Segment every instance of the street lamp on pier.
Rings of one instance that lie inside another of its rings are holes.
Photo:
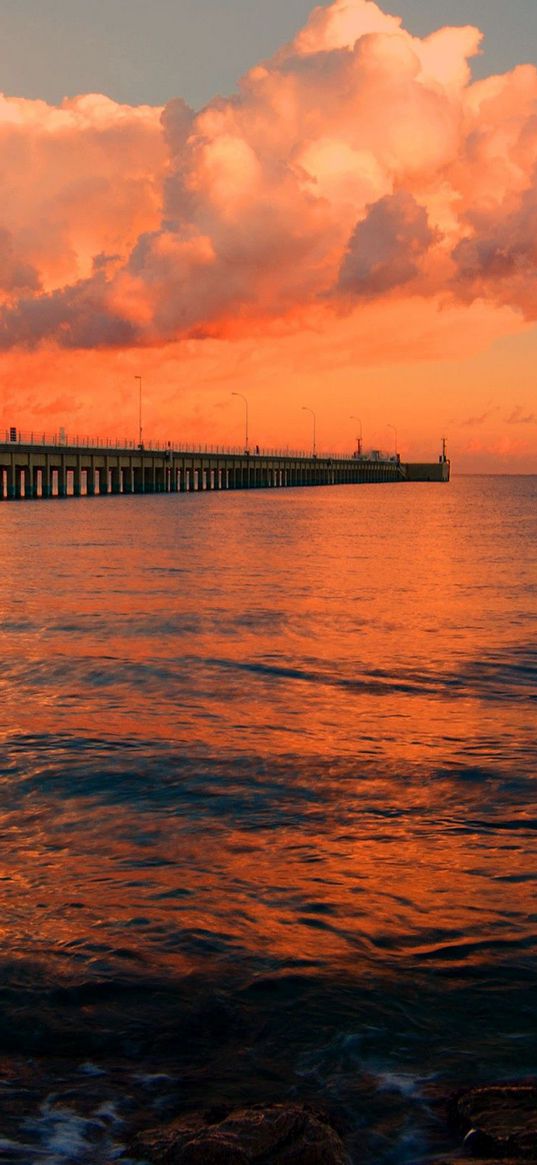
[[[360,456],[362,452],[362,423],[361,419],[356,416],[351,415],[350,419],[358,421],[360,428],[359,435],[356,436],[357,448],[356,455]]]
[[[238,392],[232,392],[231,395],[236,396],[242,399],[244,403],[245,407],[245,452],[249,454],[249,424],[248,401],[246,397],[242,393]]]
[[[306,406],[302,406],[302,411],[308,411],[311,415],[313,419],[313,440],[312,455],[315,459],[317,455],[316,448],[316,415],[314,411],[310,407]]]
[[[139,386],[139,448],[142,450],[143,446],[142,413],[142,376],[135,376],[134,379],[138,382]]]
[[[398,451],[397,445],[398,447],[397,428],[392,424],[388,423],[387,427],[393,430],[394,434],[394,451],[396,458]]]

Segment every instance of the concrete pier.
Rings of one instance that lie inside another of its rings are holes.
[[[195,450],[170,445],[146,447],[105,444],[49,438],[37,439],[20,435],[0,443],[0,500],[62,499],[69,497],[282,488],[328,485],[397,482],[408,480],[449,480],[449,462],[443,465],[419,466],[419,473],[413,475],[411,466],[403,465],[395,458],[330,456],[323,454],[315,457],[291,452],[245,452],[215,449]]]

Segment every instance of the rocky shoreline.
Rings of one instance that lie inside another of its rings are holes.
[[[328,1114],[313,1106],[289,1103],[264,1106],[256,1105],[234,1110],[226,1114],[215,1112],[178,1119],[166,1128],[150,1130],[136,1137],[135,1149],[151,1161],[163,1165],[262,1165],[351,1165],[344,1145]]]
[[[254,1105],[230,1110],[218,1109],[177,1119],[166,1126],[142,1131],[136,1137],[132,1149],[155,1165],[352,1165],[344,1144],[344,1133],[331,1113],[317,1105],[293,1103]],[[454,1165],[472,1157],[484,1162],[512,1165],[516,1162],[537,1163],[537,1083],[532,1081],[465,1088],[445,1101],[446,1125],[453,1138],[453,1152],[445,1156],[431,1158],[431,1165]]]
[[[510,1161],[537,1162],[537,1083],[532,1081],[483,1086],[460,1090],[447,1105],[451,1129],[462,1138],[462,1147],[465,1155],[484,1161],[501,1161],[506,1165]]]

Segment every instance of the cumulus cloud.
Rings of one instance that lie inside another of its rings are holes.
[[[410,192],[400,191],[378,201],[370,207],[364,219],[356,227],[351,237],[343,262],[338,286],[341,290],[372,298],[408,283],[418,275],[420,258],[425,255],[437,236],[430,228],[426,210],[418,204]]]
[[[105,252],[126,261],[141,232],[158,227],[161,222],[161,190],[167,157],[161,129],[159,109],[125,107],[99,95],[86,95],[52,107],[43,102],[3,97],[0,93],[1,229],[9,235],[9,245],[19,265],[30,265],[43,295],[91,276],[95,257]]]
[[[467,215],[467,220],[473,230],[454,247],[453,255],[457,266],[457,279],[463,292],[474,298],[480,296],[515,305],[531,318],[537,318],[537,287],[534,282],[537,271],[537,166],[529,174],[530,187],[519,193],[510,190],[507,206],[470,210]]]
[[[44,339],[52,340],[65,348],[93,348],[129,346],[136,343],[136,330],[123,314],[115,313],[113,307],[108,301],[108,288],[104,276],[100,273],[95,277],[41,296],[26,296],[0,318],[0,347],[21,346],[33,349]]]
[[[472,27],[444,28],[423,39],[414,37],[372,0],[338,0],[313,12],[304,29],[270,60],[251,69],[229,99],[217,98],[196,114],[178,97],[162,109],[124,107],[98,95],[82,96],[56,107],[12,98],[0,100],[0,147],[3,163],[0,251],[0,346],[32,346],[49,340],[66,347],[153,345],[184,337],[245,336],[266,329],[302,327],[309,313],[353,312],[356,300],[419,295],[443,303],[482,300],[537,318],[536,268],[537,256],[537,70],[527,66],[473,85],[468,62],[479,49],[481,33]]]
[[[0,228],[0,290],[6,296],[27,289],[35,291],[39,289],[40,283],[36,269],[29,263],[19,257],[16,252],[12,236],[7,230]]]

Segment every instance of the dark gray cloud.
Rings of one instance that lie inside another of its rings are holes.
[[[506,419],[506,424],[519,425],[537,425],[537,413],[533,412],[526,413],[521,406],[516,406],[511,413]]]
[[[409,283],[418,274],[420,261],[436,238],[436,233],[430,229],[426,210],[416,201],[413,195],[405,191],[399,191],[392,195],[384,197],[369,207],[366,218],[357,225],[349,241],[341,268],[338,289],[358,296],[373,297]]]
[[[457,268],[456,282],[457,292],[472,298],[482,296],[519,307],[530,318],[534,318],[537,310],[537,167],[529,174],[528,185],[520,194],[504,199],[504,206],[491,199],[490,209],[469,210],[465,216],[472,232],[458,243],[451,253]]]
[[[478,427],[486,423],[498,410],[499,406],[491,406],[482,413],[478,415],[473,415],[461,421],[460,424],[466,427]]]
[[[30,264],[17,255],[12,236],[9,231],[0,227],[0,288],[6,293],[19,292],[24,290],[37,291],[40,286],[39,276],[35,268]]]
[[[117,315],[106,303],[107,285],[104,276],[98,275],[93,278],[39,297],[29,296],[21,297],[15,307],[3,307],[0,313],[0,349],[10,348],[16,345],[29,348],[36,348],[43,339],[52,340],[63,348],[95,348],[120,346],[136,343],[136,334],[130,323]]]

